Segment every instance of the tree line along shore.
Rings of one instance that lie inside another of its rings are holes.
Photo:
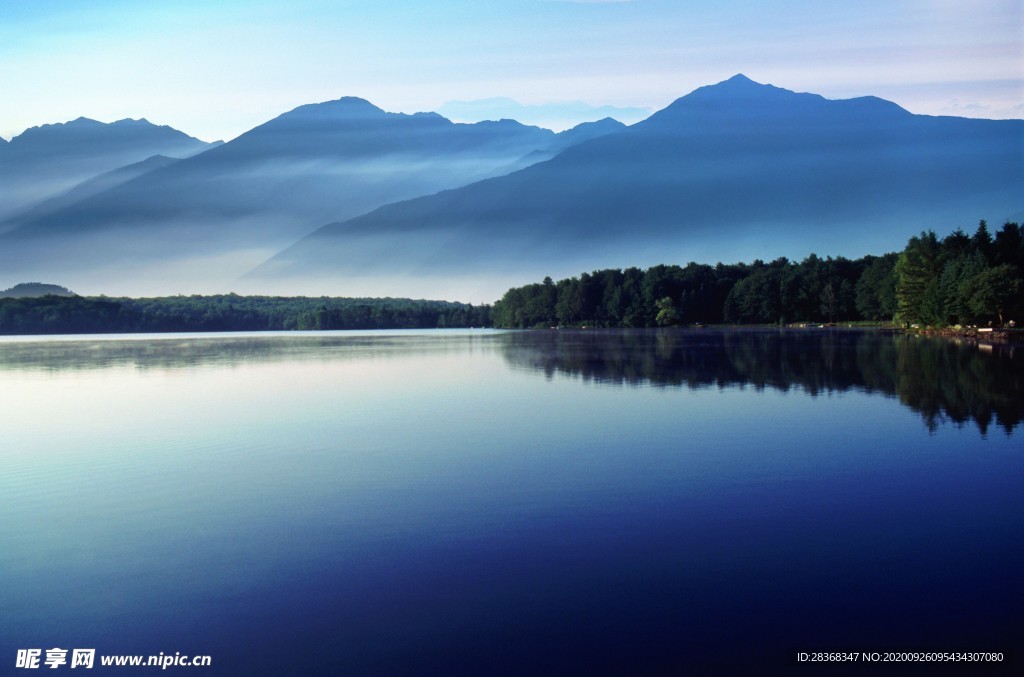
[[[324,297],[286,297],[223,295],[144,298],[115,298],[49,294],[35,297],[0,298],[0,335],[37,334],[253,331],[361,329],[406,329],[490,326],[489,306],[449,302],[384,298],[374,299]]]
[[[573,327],[654,327],[721,324],[851,323],[863,322],[939,328],[962,326],[1011,326],[1024,315],[1024,232],[1018,224],[1007,222],[993,235],[983,220],[971,236],[960,229],[941,239],[930,230],[911,238],[903,251],[856,259],[810,256],[799,262],[781,258],[768,262],[671,265],[596,271],[557,281],[550,279],[509,289],[493,306],[391,298],[288,297],[223,295],[144,298],[82,297],[54,285],[26,284],[0,293],[0,335],[30,334],[234,331],[494,327],[504,328]]]
[[[809,256],[799,263],[782,257],[770,262],[719,264],[658,265],[644,270],[637,268],[600,270],[555,282],[551,279],[511,289],[492,307],[491,317],[496,327],[520,328],[557,326],[644,327],[704,324],[767,324],[861,322],[894,323],[900,326],[947,327],[959,325],[1002,326],[1024,316],[1024,233],[1018,223],[1007,223],[993,235],[983,220],[972,236],[960,229],[940,240],[931,230],[911,238],[903,251],[855,259]]]

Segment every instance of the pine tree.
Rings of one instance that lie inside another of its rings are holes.
[[[897,282],[896,288],[897,320],[906,323],[918,322],[930,325],[939,324],[943,321],[939,283],[941,272],[939,244],[933,231],[927,231],[916,237],[911,238],[905,250],[900,254],[895,267]]]

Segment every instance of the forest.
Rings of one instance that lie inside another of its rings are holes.
[[[489,325],[489,306],[448,302],[385,298],[379,299],[247,296],[228,294],[208,296],[184,296],[149,298],[118,298],[51,295],[33,298],[0,298],[0,334],[33,334],[300,330],[476,327]]]
[[[940,240],[932,230],[911,238],[903,251],[855,259],[809,256],[799,263],[782,258],[769,262],[722,264],[657,265],[645,270],[638,268],[600,270],[556,282],[549,277],[540,282],[510,289],[492,308],[491,319],[496,327],[521,328],[562,326],[645,327],[703,324],[761,324],[874,322],[939,327],[971,324],[1000,326],[1024,315],[1024,234],[1019,224],[1008,222],[993,235],[983,220],[971,236],[960,229]]]

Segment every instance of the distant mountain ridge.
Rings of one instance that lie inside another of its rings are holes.
[[[0,198],[0,219],[10,216],[42,200],[55,196],[96,175],[158,155],[182,158],[196,154],[216,145],[202,141],[167,126],[155,125],[144,119],[123,119],[109,124],[82,117],[69,122],[42,125],[28,129],[0,146],[0,183],[4,188]]]
[[[1020,210],[1024,199],[1024,120],[996,121],[914,115],[876,96],[836,101],[766,85],[739,76],[694,91],[633,126],[570,147],[553,158],[508,175],[381,208],[352,220],[330,223],[264,264],[252,277],[285,284],[288,279],[319,279],[321,284],[347,277],[383,275],[396,270],[428,278],[458,269],[467,280],[480,275],[567,275],[587,269],[693,260],[747,260],[825,251],[855,256],[902,247],[908,237],[925,228],[950,229],[988,217],[994,222]]]
[[[143,118],[136,119],[126,118],[106,124],[83,116],[67,122],[38,125],[27,129],[10,140],[8,148],[12,152],[26,150],[25,159],[33,159],[42,148],[65,157],[72,155],[94,155],[96,145],[101,145],[106,152],[110,152],[113,147],[134,147],[141,140],[152,143],[154,139],[162,139],[174,143],[183,143],[196,147],[208,145],[193,138],[167,125],[156,125]]]
[[[455,100],[446,102],[438,108],[437,112],[452,120],[467,122],[476,120],[510,118],[528,124],[532,124],[554,129],[567,129],[580,122],[595,121],[608,118],[627,124],[632,124],[649,116],[652,110],[635,107],[622,107],[607,105],[595,106],[579,101],[552,102],[541,104],[523,104],[506,96],[465,101]],[[578,122],[569,123],[570,119]]]
[[[615,125],[597,125],[561,134],[507,120],[458,125],[435,113],[389,113],[356,96],[299,106],[207,152],[148,171],[52,210],[50,203],[5,223],[0,248],[11,252],[7,258],[0,250],[0,263],[11,265],[43,265],[45,261],[64,260],[69,269],[112,267],[128,263],[142,269],[192,258],[205,258],[211,270],[224,271],[237,266],[230,280],[330,219],[352,217],[388,203],[456,187],[542,159],[529,159],[532,153],[566,145],[574,137],[587,138],[610,131]],[[92,252],[88,258],[75,255],[83,250]],[[235,261],[251,257],[243,267]]]
[[[596,138],[620,131],[626,128],[625,124],[611,118],[603,118],[603,119],[591,122],[585,122],[557,134],[555,139],[548,148],[536,151],[526,158],[522,168],[538,161],[550,159],[559,153],[570,147],[591,139]]]

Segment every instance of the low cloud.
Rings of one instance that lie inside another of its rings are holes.
[[[969,101],[962,101],[958,99],[952,99],[941,109],[941,113],[954,116],[991,119],[1019,119],[1024,118],[1024,103],[1019,103],[1015,105],[995,105]]]

